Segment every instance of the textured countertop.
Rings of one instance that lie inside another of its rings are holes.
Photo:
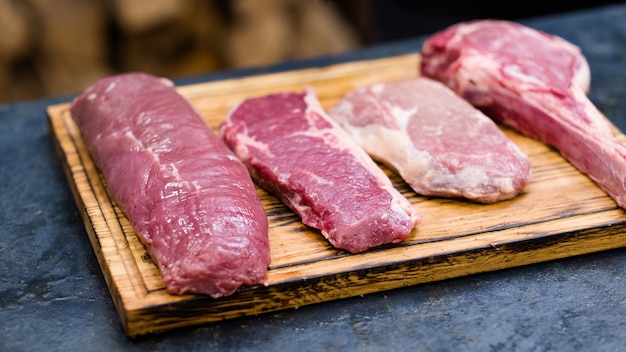
[[[83,351],[158,350],[217,350],[240,351],[274,350],[375,351],[626,351],[626,248],[416,286],[255,316],[236,319],[129,339],[125,334],[50,139],[45,112],[48,105],[69,101],[71,96],[0,106],[0,351],[78,350]],[[581,47],[591,66],[592,78],[590,98],[620,130],[626,131],[626,4],[527,20],[523,23],[563,37]],[[179,80],[177,84],[184,84],[393,55],[417,52],[424,38],[415,39],[371,47],[338,56],[324,57],[257,69],[231,71]]]

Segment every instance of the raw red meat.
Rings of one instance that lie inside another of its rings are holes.
[[[236,106],[221,127],[220,133],[224,141],[246,164],[257,183],[275,195],[301,217],[304,224],[319,229],[333,246],[355,253],[386,243],[396,243],[406,239],[422,218],[407,200],[393,186],[390,180],[369,156],[351,140],[345,132],[323,110],[313,90],[309,89],[301,93],[280,93],[249,99]]]
[[[348,94],[336,105],[329,110],[329,114],[350,134],[352,138],[374,158],[395,169],[417,193],[429,196],[464,198],[483,203],[491,203],[515,197],[531,179],[532,167],[530,160],[504,133],[492,120],[441,83],[424,77],[417,77],[358,88]]]
[[[570,162],[593,180],[616,201],[621,208],[626,207],[626,148],[614,137],[606,119],[586,96],[589,86],[590,76],[588,64],[579,48],[563,39],[513,22],[493,20],[481,20],[457,24],[431,36],[423,45],[421,70],[423,75],[442,81],[460,95],[495,119],[556,148]]]
[[[229,295],[243,285],[266,284],[269,261],[268,220],[253,182],[244,165],[217,137],[202,120],[193,107],[181,96],[177,94],[171,81],[139,73],[131,73],[104,78],[85,90],[72,104],[71,113],[79,128],[90,153],[102,172],[112,195],[129,219],[135,231],[160,269],[167,289],[172,294],[195,293],[217,297]]]

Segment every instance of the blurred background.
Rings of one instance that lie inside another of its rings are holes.
[[[367,46],[429,34],[464,20],[483,18],[519,19],[615,3],[620,1],[595,1],[554,4],[546,1],[507,2],[498,7],[491,1],[435,1],[363,0],[56,0],[0,0],[0,104],[76,93],[103,76],[120,72],[141,71],[174,78],[238,68],[259,66],[323,55],[336,54]]]

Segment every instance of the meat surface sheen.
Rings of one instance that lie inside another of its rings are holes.
[[[278,93],[256,98],[247,99],[233,109],[221,127],[220,134],[224,141],[244,162],[259,185],[275,195],[301,217],[304,224],[320,230],[322,234],[334,246],[356,254],[379,245],[399,242],[407,238],[413,229],[421,220],[420,215],[412,206],[393,186],[390,180],[376,164],[323,110],[313,90],[310,88],[301,93]]]
[[[357,143],[367,151],[373,158],[382,162],[398,172],[417,193],[428,196],[463,198],[482,203],[491,203],[515,197],[531,179],[532,167],[530,160],[504,133],[493,121],[441,83],[424,77],[416,77],[357,88],[350,92],[336,105],[329,110],[329,115],[339,123]]]
[[[195,293],[217,297],[230,295],[243,285],[266,284],[267,268],[270,261],[267,217],[252,180],[244,165],[207,126],[192,106],[176,92],[172,81],[140,73],[131,73],[103,78],[86,90],[72,102],[71,113],[79,128],[90,153],[105,178],[108,189],[131,223],[133,228],[160,269],[167,291],[172,294]]]
[[[606,119],[587,97],[590,79],[589,65],[578,47],[558,37],[513,22],[494,20],[481,20],[460,23],[435,34],[426,40],[422,48],[421,71],[423,75],[442,81],[460,95],[491,117],[555,148],[573,165],[592,179],[622,208],[626,207],[626,149],[614,136]]]

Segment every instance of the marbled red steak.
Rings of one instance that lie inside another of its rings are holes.
[[[592,179],[615,200],[620,207],[626,207],[626,149],[614,136],[606,119],[586,96],[590,81],[590,71],[587,62],[579,48],[563,39],[513,22],[493,20],[480,20],[457,24],[433,35],[425,41],[422,50],[421,69],[422,75],[442,81],[460,95],[495,119],[556,148],[569,162]]]
[[[357,143],[374,158],[395,169],[417,193],[428,196],[463,198],[482,203],[491,203],[515,197],[531,179],[532,167],[530,160],[504,133],[492,120],[441,83],[424,77],[416,77],[360,87],[350,92],[336,105],[329,110],[329,115],[339,123]]]
[[[376,164],[323,110],[313,90],[309,89],[302,93],[279,93],[246,100],[234,108],[222,126],[220,133],[224,141],[244,162],[258,184],[275,195],[300,216],[304,224],[319,229],[324,237],[335,247],[356,253],[387,243],[396,243],[406,239],[422,218],[407,200],[393,186],[390,180]]]
[[[190,104],[174,90],[173,82],[141,73],[131,73],[104,78],[85,90],[72,104],[71,113],[79,128],[90,153],[103,175],[111,194],[129,219],[135,231],[160,269],[167,291],[173,294],[196,293],[217,297],[229,295],[243,285],[265,284],[269,261],[268,221],[252,180],[244,165],[213,133]]]

